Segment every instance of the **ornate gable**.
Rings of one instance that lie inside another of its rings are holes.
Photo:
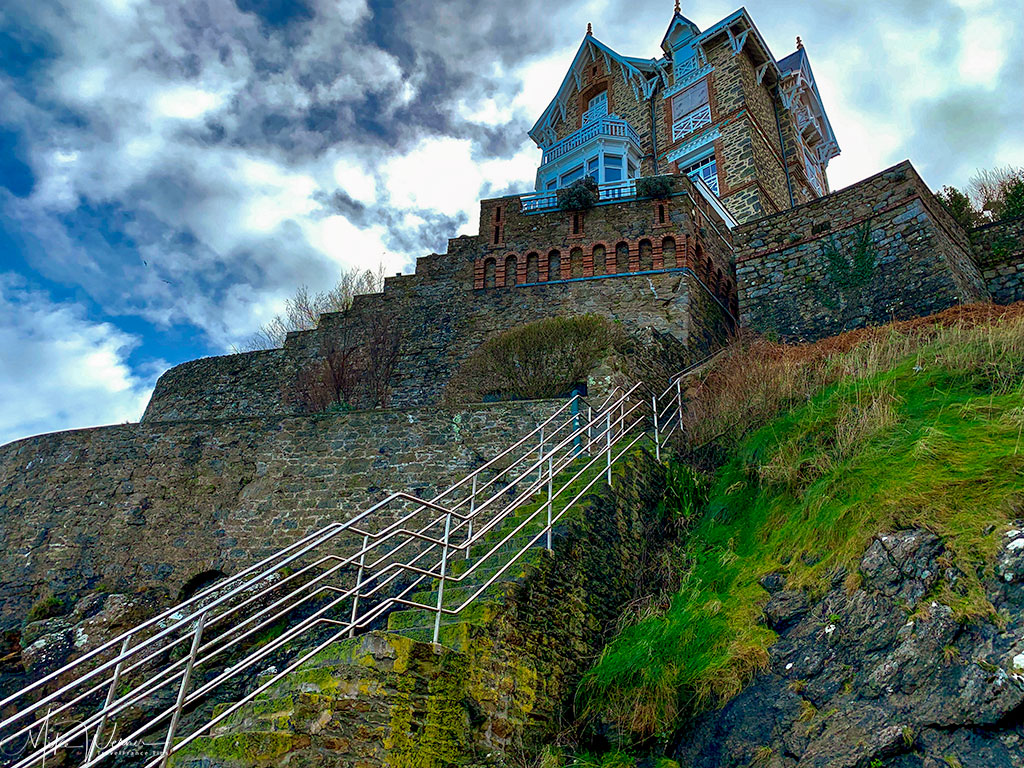
[[[667,77],[655,59],[640,59],[621,55],[596,39],[589,30],[581,44],[555,96],[528,134],[542,149],[556,141],[554,125],[558,119],[565,120],[568,101],[578,95],[584,88],[586,67],[600,59],[609,75],[622,78],[623,82],[631,88],[637,100],[649,98],[657,79]]]

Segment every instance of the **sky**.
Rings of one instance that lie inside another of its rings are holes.
[[[389,272],[412,271],[416,257],[445,250],[447,238],[476,233],[478,199],[530,189],[541,154],[525,134],[552,97],[591,21],[597,38],[628,56],[654,57],[672,14],[672,0],[518,0],[408,0],[38,0],[0,5],[0,443],[43,432],[138,420],[158,376],[168,367],[197,357],[228,352],[276,314],[299,286],[329,289],[342,269],[384,267]],[[746,7],[778,60],[802,37],[842,153],[828,168],[832,188],[840,188],[909,156],[931,186],[964,185],[977,168],[1024,164],[1024,17],[1019,0],[749,0]],[[724,0],[684,0],[682,12],[705,29],[738,7]]]

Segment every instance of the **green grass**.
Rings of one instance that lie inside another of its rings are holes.
[[[943,538],[950,562],[964,574],[956,591],[943,583],[933,597],[948,604],[965,620],[992,614],[981,583],[990,570],[1006,522],[1024,513],[1024,321],[973,329],[950,328],[898,358],[860,347],[843,353],[852,372],[746,436],[718,472],[706,508],[694,526],[686,544],[689,567],[668,611],[625,628],[586,676],[579,691],[583,712],[641,736],[668,733],[681,717],[720,704],[736,694],[766,661],[775,636],[759,619],[768,596],[757,580],[773,570],[786,573],[788,585],[821,594],[839,566],[850,569],[849,588],[856,587],[856,564],[874,534],[919,526]]]

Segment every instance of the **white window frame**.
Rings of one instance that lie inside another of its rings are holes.
[[[697,175],[704,180],[716,195],[720,195],[717,168],[717,158],[714,152],[712,152],[696,160],[691,161],[684,167],[680,169],[680,172],[690,177]],[[708,168],[713,168],[714,172],[708,172]]]

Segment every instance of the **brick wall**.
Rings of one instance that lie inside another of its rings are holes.
[[[981,275],[970,256],[970,244],[964,232],[949,218],[908,161],[904,162],[841,191],[779,214],[743,225],[735,230],[741,325],[789,339],[822,338],[853,327],[930,314],[958,303],[988,299],[989,294]],[[825,248],[832,241],[850,258],[859,226],[868,223],[876,258],[866,282],[860,288],[841,285],[850,278],[849,273],[829,263]]]
[[[975,258],[994,300],[999,303],[1008,304],[1017,301],[1024,301],[1024,217],[988,225],[974,229],[969,234]]]
[[[429,497],[514,442],[563,404],[560,400],[485,405],[449,413],[433,409],[357,412],[278,420],[254,419],[223,422],[136,424],[57,433],[22,440],[0,448],[0,608],[0,631],[18,627],[33,601],[46,590],[73,599],[86,590],[142,592],[153,589],[171,599],[190,578],[209,569],[232,573],[327,523],[346,519],[398,489]]]

